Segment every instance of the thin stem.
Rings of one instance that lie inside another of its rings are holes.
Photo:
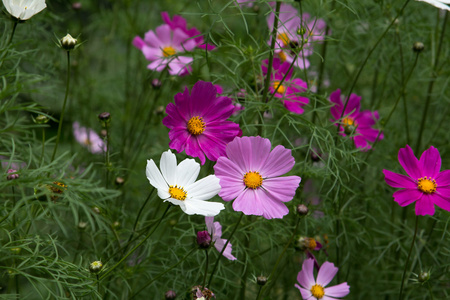
[[[397,13],[396,17],[392,20],[390,24],[379,38],[375,44],[371,49],[367,55],[365,59],[361,65],[348,93],[347,96],[341,115],[339,119],[343,117],[351,95],[362,72],[370,57],[381,41],[399,17],[403,12],[405,8],[410,1],[411,0],[406,0],[406,1],[400,11]],[[341,123],[338,123],[337,133],[341,132],[340,131]],[[337,139],[339,135],[336,135],[336,141]]]
[[[429,282],[427,284],[430,296],[430,299],[433,300],[434,300],[434,298],[431,286]]]
[[[439,58],[443,43],[443,39],[445,34],[446,25],[448,18],[449,11],[446,11],[441,34],[438,47],[436,54],[435,60],[432,71],[432,78],[429,84],[425,104],[425,108],[424,108],[421,122],[417,141],[415,151],[417,154],[420,150],[421,143],[423,131],[425,127],[426,121],[428,114],[428,110],[435,81],[436,81],[437,77],[437,67],[439,63]],[[438,21],[439,23],[439,18]]]
[[[40,161],[40,162],[41,167],[44,161],[45,145],[45,128],[43,128],[42,131],[42,149]]]
[[[274,52],[276,40],[276,35],[278,26],[279,18],[279,14],[281,3],[282,2],[276,2],[276,5],[274,19],[274,23],[272,31],[272,39],[270,49],[269,58],[268,71],[266,75],[265,85],[264,87],[262,101],[266,102],[266,99],[267,95],[272,72],[273,60]]]
[[[69,90],[70,78],[71,71],[70,73],[70,51],[67,51],[67,78],[65,96],[64,100],[60,119],[58,128],[56,141],[54,149],[51,160],[52,163],[54,159],[56,154],[59,142],[63,121],[65,109],[67,102],[68,94]]]
[[[15,21],[14,19],[14,24],[12,30],[12,32],[6,45],[5,48],[9,46],[12,42],[13,38],[18,22],[17,18]],[[7,53],[7,50],[5,50],[2,55],[1,59],[0,60],[0,68],[2,67],[4,60],[5,57]]]
[[[402,298],[404,283],[404,281],[408,265],[408,264],[412,251],[415,241],[417,233],[418,225],[418,220],[419,216],[417,215],[416,214],[415,225],[415,229],[413,239],[410,248],[405,265],[402,277],[401,285],[400,289],[399,298],[397,299],[401,300]]]
[[[190,254],[192,254],[196,248],[193,248],[180,260],[169,268],[155,277],[151,280],[138,291],[129,298],[129,300],[133,299],[135,297],[147,287],[155,281],[164,275],[169,272],[180,264],[190,256]]]
[[[215,264],[212,271],[208,281],[208,285],[206,286],[210,287],[210,286],[216,270],[218,266],[219,262],[223,255],[223,253],[225,250],[227,246],[242,220],[244,213],[241,213],[241,214],[237,222],[236,223],[234,228],[228,239],[219,255]]]
[[[97,282],[97,291],[100,295],[100,285],[99,276],[100,275],[96,274]]]
[[[106,149],[105,158],[106,176],[106,181],[105,185],[107,189],[108,187],[109,180],[110,166],[110,139],[109,122],[105,122],[106,138]]]
[[[301,218],[299,217],[298,216],[294,230],[288,242],[285,246],[283,250],[279,256],[268,278],[269,282],[273,278],[280,262],[285,253],[295,237],[295,236],[297,232],[298,226]],[[259,300],[262,295],[264,294],[266,287],[268,287],[268,286],[267,282],[266,284],[262,289],[258,295],[256,299]],[[272,285],[276,282],[270,282],[271,286]]]
[[[259,299],[262,291],[263,286],[260,286],[259,289],[256,299]]]
[[[100,277],[100,280],[104,279],[108,275],[115,269],[127,258],[137,249],[154,233],[159,226],[162,221],[172,205],[170,204],[164,212],[163,214],[156,225],[141,242],[132,249],[111,268]]]
[[[206,255],[205,260],[206,258],[205,272],[203,281],[202,285],[202,289],[206,288],[205,287],[207,275],[209,262],[208,249],[205,249],[205,257]]]

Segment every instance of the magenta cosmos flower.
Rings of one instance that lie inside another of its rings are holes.
[[[227,241],[226,239],[221,239],[222,233],[222,227],[220,223],[218,222],[214,222],[214,217],[205,217],[205,221],[207,228],[207,230],[211,237],[215,247],[219,253],[222,251]],[[231,252],[232,252],[232,246],[230,242],[229,242],[223,253],[223,256],[230,260],[236,260],[236,257],[233,256]]]
[[[169,144],[170,148],[180,152],[185,151],[187,155],[199,158],[202,164],[206,163],[205,156],[212,161],[216,161],[218,157],[225,155],[225,146],[237,136],[242,134],[238,124],[226,120],[234,112],[234,107],[230,98],[223,96],[218,96],[216,88],[209,82],[198,81],[193,87],[190,93],[187,87],[183,93],[175,95],[175,104],[171,103],[167,105],[166,110],[168,115],[163,120],[163,124],[170,129],[169,136],[171,141]]]
[[[372,128],[380,117],[377,111],[372,112],[368,110],[360,112],[360,103],[361,97],[355,94],[351,94],[344,112],[343,114],[344,104],[341,98],[341,92],[339,88],[330,95],[330,101],[335,104],[331,109],[331,113],[334,119],[335,125],[339,126],[341,135],[343,136],[348,135],[353,140],[356,147],[366,151],[372,148],[369,142],[375,142],[377,138],[381,140],[385,136],[381,133],[380,135],[380,130]]]
[[[279,20],[277,31],[277,39],[276,41],[278,46],[275,51],[283,62],[286,61],[291,64],[298,53],[298,57],[294,65],[301,69],[309,68],[310,63],[306,57],[312,55],[314,43],[321,42],[324,38],[326,23],[320,19],[311,18],[309,14],[305,13],[300,17],[298,13],[298,10],[290,5],[282,3],[280,7]],[[275,15],[273,10],[267,18],[267,23],[270,31],[273,30]]]
[[[160,72],[167,68],[171,75],[184,75],[189,72],[188,65],[194,60],[190,57],[182,56],[178,54],[188,51],[192,51],[198,43],[193,39],[180,28],[176,28],[172,29],[170,25],[165,24],[156,28],[156,31],[151,30],[146,33],[144,40],[138,36],[134,38],[133,43],[134,46],[143,52],[145,58],[151,62],[148,66],[149,69]]]
[[[292,79],[293,68],[288,72],[290,65],[287,61],[283,63],[280,59],[276,58],[273,61],[273,70],[271,74],[271,81],[269,86],[269,90],[275,97],[280,99],[285,107],[290,111],[301,115],[305,111],[302,107],[308,104],[310,100],[306,97],[303,97],[299,95],[307,90],[307,83],[298,78]],[[268,60],[263,60],[261,68],[265,77],[268,71]],[[284,77],[285,79],[281,84],[281,82]]]
[[[293,176],[279,177],[289,171],[294,167],[295,162],[290,150],[283,146],[279,145],[271,151],[271,144],[269,139],[257,137],[246,137],[236,138],[226,146],[226,156],[219,157],[214,168],[216,177],[218,177],[222,188],[219,195],[225,201],[230,201],[234,199],[233,208],[236,211],[241,211],[247,215],[262,215],[265,219],[281,218],[290,212],[284,203],[292,200],[299,185],[301,178],[298,176]]]
[[[450,169],[440,172],[441,164],[441,158],[438,150],[432,146],[426,151],[425,150],[418,161],[409,145],[399,150],[398,158],[401,165],[409,176],[398,174],[387,170],[383,170],[386,183],[391,186],[397,188],[404,188],[401,190],[394,192],[393,196],[395,201],[401,206],[406,206],[416,201],[415,211],[416,215],[433,215],[435,212],[435,204],[446,211],[450,211]]]
[[[320,268],[317,275],[317,279],[314,279],[314,260],[311,258],[303,261],[302,270],[298,273],[297,280],[300,285],[296,284],[295,285],[300,291],[302,298],[312,300],[312,299],[329,300],[341,298],[349,294],[350,288],[346,282],[330,287],[326,287],[332,280],[338,271],[338,268],[333,265],[335,264],[328,262],[324,262]]]
[[[80,126],[78,122],[73,122],[73,133],[77,142],[88,149],[92,154],[102,153],[106,151],[106,146],[103,140],[94,130]]]

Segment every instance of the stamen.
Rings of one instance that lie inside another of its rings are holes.
[[[278,35],[278,39],[282,41],[283,42],[283,46],[285,46],[289,45],[290,41],[290,39],[287,33],[281,33]]]
[[[344,128],[345,133],[348,135],[352,134],[356,129],[357,125],[356,121],[352,118],[351,117],[347,117],[342,120],[342,124]]]
[[[177,52],[176,51],[173,47],[169,46],[167,47],[165,47],[161,50],[163,51],[163,55],[164,57],[168,57],[173,55]]]
[[[313,296],[317,299],[322,299],[325,294],[324,288],[320,285],[316,284],[312,286],[310,292],[311,290],[312,296]]]
[[[263,178],[262,177],[258,172],[248,171],[250,172],[245,173],[243,180],[246,187],[253,189],[256,189],[262,185]]]
[[[205,122],[204,122],[202,117],[196,116],[190,119],[187,124],[187,130],[193,135],[199,135],[205,131]]]
[[[274,81],[272,85],[274,90],[275,90],[276,93],[284,94],[286,90],[286,89],[282,84],[281,86],[280,81]]]
[[[423,192],[429,194],[431,194],[435,192],[437,187],[436,181],[430,177],[424,176],[426,177],[420,178],[418,180],[418,189]]]
[[[176,185],[174,186],[170,185],[169,188],[169,194],[172,196],[170,197],[178,200],[183,201],[185,200],[187,196],[187,192],[181,187],[179,187]]]
[[[285,62],[287,58],[286,54],[282,51],[281,50],[278,54],[279,57],[282,62]]]

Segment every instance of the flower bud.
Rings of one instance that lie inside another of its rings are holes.
[[[123,185],[125,180],[123,179],[125,178],[120,177],[116,177],[115,182],[115,183],[117,186],[121,186]]]
[[[151,84],[153,88],[158,89],[160,88],[162,84],[160,80],[156,78],[152,80]]]
[[[11,248],[10,251],[14,254],[20,254],[21,250],[21,248],[17,247],[13,248]]]
[[[108,133],[106,129],[102,129],[100,132],[100,134],[102,138],[106,138]]]
[[[211,238],[210,234],[206,231],[200,231],[198,232],[197,233],[197,243],[201,249],[208,249],[211,243]]]
[[[421,42],[416,42],[413,44],[413,48],[412,48],[414,52],[419,53],[423,51],[424,49],[424,44]]]
[[[430,274],[431,276],[430,272],[424,271],[423,271],[419,274],[418,279],[418,281],[421,283],[423,283],[429,280],[430,278]]]
[[[98,118],[101,123],[103,127],[105,127],[110,123],[111,119],[111,114],[108,112],[103,112],[98,115]]]
[[[44,124],[48,123],[49,119],[47,116],[41,114],[37,116],[34,120],[35,123],[38,124]]]
[[[10,169],[6,172],[10,175],[7,175],[7,180],[14,180],[19,178],[19,174],[16,174],[17,170],[11,169]]]
[[[165,295],[165,299],[168,300],[172,300],[176,298],[176,296],[177,296],[175,291],[171,290],[170,290],[166,292]]]
[[[80,221],[78,224],[78,226],[77,226],[79,230],[85,230],[88,224],[85,222]]]
[[[81,2],[76,2],[72,4],[72,9],[77,10],[79,10],[83,7],[82,6]]]
[[[100,261],[96,261],[92,262],[89,266],[89,271],[92,273],[96,274],[100,272],[102,270],[103,266],[102,262]]]
[[[121,222],[115,221],[112,225],[113,228],[115,229],[119,229],[121,224],[119,223]]]
[[[299,204],[297,207],[297,212],[300,216],[304,216],[308,214],[308,210],[309,211],[307,206],[303,204]]]
[[[65,35],[60,41],[61,47],[66,50],[68,51],[74,49],[77,43],[77,39],[73,38],[70,34]]]
[[[264,286],[267,282],[267,277],[263,276],[259,276],[258,278],[257,276],[257,284],[261,286]]]
[[[93,213],[100,214],[101,214],[101,211],[99,207],[95,206],[91,209],[95,212]]]

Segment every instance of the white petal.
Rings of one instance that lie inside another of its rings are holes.
[[[4,0],[2,1],[5,7],[9,14],[10,13],[12,15],[10,4],[8,0]]]
[[[156,165],[153,160],[147,160],[146,173],[146,175],[151,185],[158,189],[158,196],[163,199],[170,197],[170,195],[168,192],[168,185],[165,181],[161,173],[156,166]]]
[[[179,186],[185,187],[190,185],[190,184],[194,183],[198,176],[200,171],[200,164],[198,163],[193,159],[185,159],[176,167],[175,181],[178,185]]]
[[[450,1],[446,1],[440,0],[442,1],[430,0],[417,0],[420,1],[425,2],[430,4],[440,9],[446,10],[450,11],[450,7],[442,3],[450,3]]]
[[[214,216],[220,213],[220,211],[224,209],[225,208],[223,204],[221,203],[214,202],[210,202],[199,200],[188,199],[184,201],[185,207],[184,209],[182,208],[186,214],[193,215],[193,214],[197,214],[205,216]]]
[[[160,168],[162,175],[168,184],[169,185],[173,185],[177,184],[176,179],[176,172],[177,162],[175,154],[174,154],[169,150],[162,154],[160,162]]]
[[[180,206],[183,211],[186,209],[185,206],[185,201],[178,200],[173,198],[169,198],[163,201],[165,202],[169,202],[175,205]]]
[[[219,179],[214,175],[210,175],[190,185],[185,187],[187,194],[190,199],[203,200],[209,200],[220,192],[221,188],[219,183]]]

